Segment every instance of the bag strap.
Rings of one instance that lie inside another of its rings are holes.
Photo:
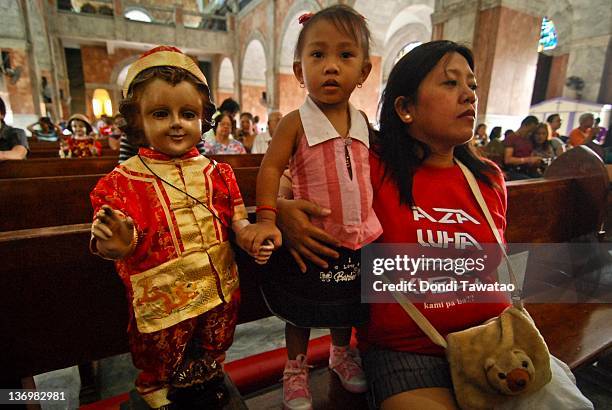
[[[398,291],[391,291],[392,294],[396,300],[411,318],[430,339],[435,344],[445,349],[447,348],[447,343],[443,336],[437,331],[429,321],[414,305],[404,294]],[[391,283],[385,274],[382,274],[382,280],[388,284]]]
[[[494,222],[486,202],[483,197],[477,182],[473,174],[465,165],[455,158],[455,161],[464,175],[472,192],[482,211],[495,237],[501,251],[507,267],[510,278],[515,290],[511,294],[512,302],[515,307],[522,309],[522,301],[521,292],[518,286],[516,278],[502,239],[500,234]]]

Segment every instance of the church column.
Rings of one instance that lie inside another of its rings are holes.
[[[495,0],[486,2],[472,1],[440,7],[431,18],[435,28],[434,34],[442,33],[443,38],[464,43],[472,47],[475,60],[475,71],[479,87],[478,121],[507,128],[518,128],[521,118],[528,114],[530,105],[537,65],[537,49],[540,33],[542,10],[536,9],[542,5],[528,5],[518,1]]]

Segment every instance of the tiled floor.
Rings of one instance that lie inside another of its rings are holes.
[[[253,322],[241,325],[236,328],[235,341],[227,353],[226,361],[230,362],[244,357],[278,348],[284,346],[284,322],[274,316]],[[135,379],[138,372],[132,364],[129,353],[104,359],[98,362],[98,371],[101,399],[112,397],[129,391],[133,388]],[[68,392],[69,400],[69,406],[48,404],[44,405],[43,410],[60,410],[77,408],[80,387],[80,383],[78,367],[73,367],[35,376],[36,385],[40,389],[61,389]],[[328,334],[329,330],[313,329],[311,333],[311,339]]]
[[[271,317],[247,324],[238,326],[234,344],[227,353],[227,362],[284,346],[284,323],[277,318]],[[112,397],[130,391],[138,371],[133,367],[129,354],[124,354],[99,361],[98,368],[100,391],[102,399]],[[599,369],[592,366],[576,373],[579,387],[589,399],[593,401],[596,410],[612,410],[612,371]],[[73,367],[40,375],[35,377],[36,384],[39,389],[61,389],[68,392],[68,402],[60,405],[47,404],[43,405],[43,410],[54,410],[77,409],[80,386],[78,367]],[[328,330],[312,330],[311,338],[327,335]]]

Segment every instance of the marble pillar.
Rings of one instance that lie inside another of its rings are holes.
[[[541,11],[527,8],[525,4],[513,8],[506,2],[493,0],[480,2],[471,1],[461,2],[448,0],[437,3],[435,12],[432,16],[435,37],[452,40],[470,46],[474,52],[475,68],[479,89],[478,122],[484,122],[492,126],[501,126],[505,128],[517,128],[521,120],[529,111],[538,58],[537,49],[540,34],[541,20]]]

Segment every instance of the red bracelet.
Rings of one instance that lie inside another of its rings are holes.
[[[275,213],[275,216],[278,212],[277,208],[276,208],[272,206],[261,205],[256,207],[256,213],[258,213],[261,211],[270,211]]]

